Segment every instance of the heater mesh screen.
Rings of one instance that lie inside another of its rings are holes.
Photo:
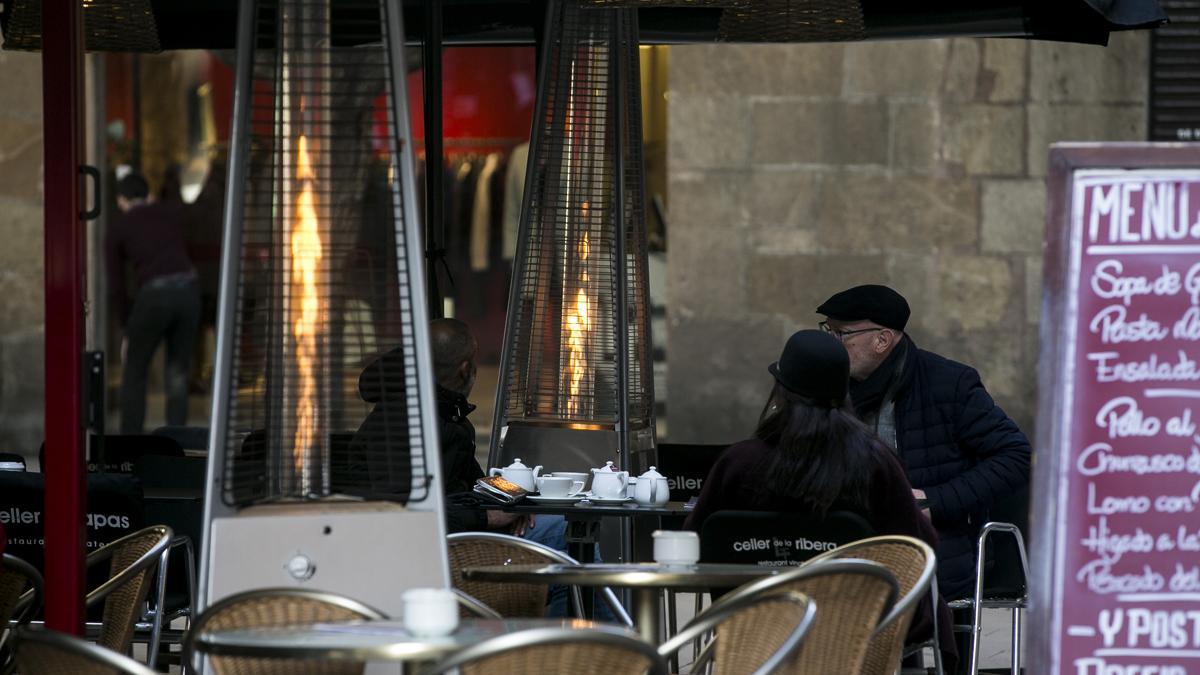
[[[234,132],[247,140],[236,281],[225,301],[235,303],[228,389],[228,406],[223,499],[230,505],[326,497],[334,493],[411,502],[427,497],[426,448],[422,433],[413,305],[418,282],[405,235],[404,188],[413,181],[411,163],[398,154],[395,138],[408,133],[406,118],[395,131],[390,87],[402,62],[381,30],[381,9],[378,0],[340,0],[335,3],[278,0],[257,3],[252,80],[248,89],[252,101],[247,129],[236,122]]]
[[[519,256],[514,264],[515,286],[507,331],[507,357],[501,394],[504,420],[613,424],[620,418],[620,382],[626,382],[629,406],[625,414],[632,430],[651,425],[653,398],[649,353],[648,304],[636,10],[585,8],[573,0],[552,3],[542,81],[522,214]],[[627,335],[628,355],[625,373],[620,373],[620,333]],[[624,265],[619,264],[618,238],[624,236]],[[623,215],[624,234],[618,230],[618,207]],[[623,194],[618,194],[616,176],[623,177]],[[623,314],[619,289],[625,285]]]

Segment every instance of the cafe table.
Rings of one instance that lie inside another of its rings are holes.
[[[484,640],[517,631],[541,628],[587,628],[632,635],[622,627],[574,619],[513,619],[503,620],[481,619],[462,619],[457,629],[450,635],[439,637],[419,637],[412,634],[397,620],[326,622],[300,626],[206,631],[197,636],[196,645],[199,651],[210,656],[220,656],[406,663],[432,662]]]
[[[763,566],[702,563],[687,565],[664,565],[656,563],[636,563],[620,564],[599,563],[595,564],[502,565],[469,567],[462,571],[464,578],[483,582],[615,587],[632,589],[632,616],[638,633],[652,645],[661,642],[660,591],[697,592],[733,588],[762,577],[778,574],[781,569]]]

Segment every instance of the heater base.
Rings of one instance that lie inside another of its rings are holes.
[[[438,512],[414,511],[388,502],[342,502],[328,503],[298,502],[294,504],[277,504],[248,508],[231,517],[212,519],[206,605],[238,592],[264,587],[303,587],[333,592],[354,598],[394,617],[402,614],[401,593],[413,587],[445,587],[449,585],[445,547],[428,545],[441,539]]]

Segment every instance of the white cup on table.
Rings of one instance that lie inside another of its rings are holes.
[[[699,538],[696,532],[688,531],[657,530],[652,533],[653,545],[653,556],[655,561],[663,565],[682,566],[691,565],[697,563],[699,559]]]
[[[440,637],[452,634],[459,624],[459,611],[457,599],[452,590],[444,588],[413,588],[402,593],[404,627],[416,637]]]
[[[554,498],[564,498],[575,495],[583,489],[584,481],[574,479],[570,477],[554,474],[536,478],[536,484],[541,497]]]

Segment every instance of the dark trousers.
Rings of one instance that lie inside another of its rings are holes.
[[[160,341],[166,341],[165,391],[167,396],[166,423],[173,426],[185,426],[188,412],[188,389],[191,360],[200,320],[200,294],[195,281],[185,280],[157,284],[153,281],[138,291],[132,306],[125,334],[128,344],[122,371],[120,394],[121,434],[142,433],[145,418],[147,370]]]

